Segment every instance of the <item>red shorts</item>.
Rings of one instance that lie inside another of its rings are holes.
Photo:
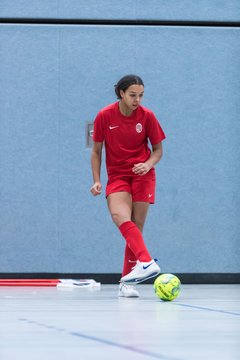
[[[106,188],[106,197],[112,193],[125,191],[131,194],[133,202],[146,202],[154,205],[155,200],[155,196],[156,178],[154,169],[153,169],[145,175],[141,176],[117,176],[108,181]]]

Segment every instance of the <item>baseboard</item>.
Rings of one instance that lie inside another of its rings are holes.
[[[120,278],[121,278],[121,274],[117,273],[0,273],[0,279],[64,279],[93,279],[104,284],[114,284],[118,283]],[[183,284],[240,284],[240,273],[175,273],[179,278]],[[153,284],[153,279],[143,282],[146,284]]]

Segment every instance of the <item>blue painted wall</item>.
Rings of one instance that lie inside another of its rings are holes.
[[[117,273],[121,271],[124,242],[108,215],[104,196],[93,198],[89,191],[92,182],[90,164],[90,149],[86,147],[86,124],[92,121],[100,108],[115,100],[113,85],[123,74],[135,72],[145,80],[145,104],[155,112],[168,136],[164,144],[164,158],[157,167],[157,204],[151,207],[144,234],[151,253],[159,259],[163,272],[224,272],[228,273],[239,272],[240,225],[239,220],[240,202],[239,189],[240,167],[240,103],[239,98],[240,28],[188,27],[81,26],[13,25],[0,24],[0,205],[0,272],[102,272]],[[200,20],[208,19],[224,20],[239,20],[239,7],[237,1],[212,2],[211,9],[186,1],[190,11],[174,2],[176,7],[167,6],[165,2],[152,2],[152,7],[146,7],[144,2],[126,2],[126,8],[119,3],[109,13],[110,1],[88,2],[89,7],[80,1],[72,1],[72,7],[66,8],[63,1],[37,1],[28,6],[26,1],[1,1],[0,16],[19,17],[70,17],[99,17],[101,4],[103,15],[108,8],[108,16],[114,18],[119,14],[120,18],[144,18],[187,19]],[[129,12],[127,4],[133,4],[135,11]],[[107,181],[103,168],[103,183]]]
[[[10,17],[17,18],[35,18],[78,19],[140,19],[173,20],[193,20],[222,21],[239,21],[240,17],[240,5],[239,0],[201,0],[197,1],[191,0],[153,0],[149,1],[143,0],[73,0],[36,0],[32,1],[26,0],[1,0],[0,7],[0,17],[6,18]]]

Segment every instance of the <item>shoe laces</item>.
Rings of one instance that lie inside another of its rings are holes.
[[[129,262],[135,262],[136,263],[135,266],[132,267],[132,271],[133,270],[138,267],[142,268],[141,267],[140,263],[142,263],[138,260],[134,260],[136,261],[129,260]],[[158,261],[155,257],[154,259],[153,259],[155,263]]]

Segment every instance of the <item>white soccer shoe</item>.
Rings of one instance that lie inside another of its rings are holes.
[[[140,283],[150,278],[157,276],[160,272],[160,267],[156,264],[156,260],[153,259],[149,262],[143,262],[137,261],[136,265],[133,267],[131,272],[123,277],[122,277],[120,281],[125,283],[126,284],[135,284]]]
[[[138,292],[135,288],[136,287],[129,285],[124,284],[126,283],[120,283],[119,287],[119,291],[118,296],[121,297],[139,297],[139,293]]]

